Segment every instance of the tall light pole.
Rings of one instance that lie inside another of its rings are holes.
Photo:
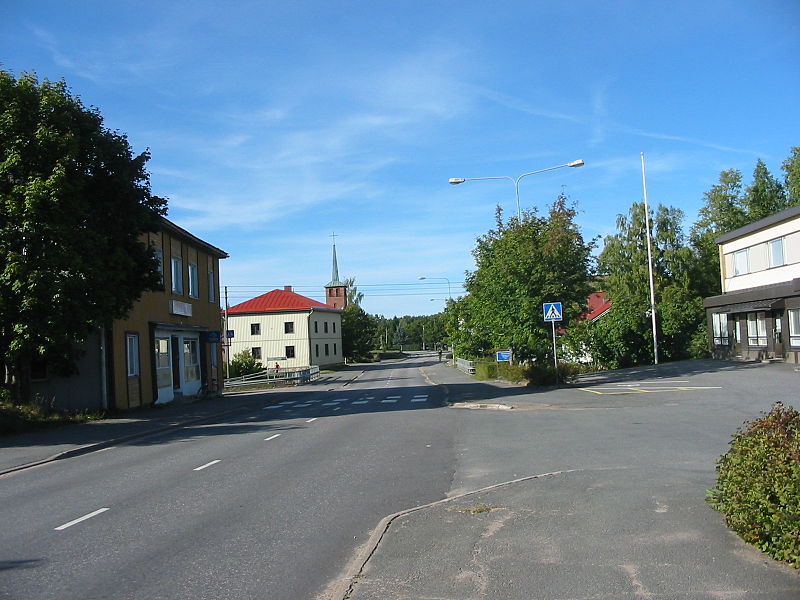
[[[566,167],[579,167],[585,164],[583,160],[579,159],[567,163],[534,171],[523,174],[515,178],[508,176],[482,177],[472,178],[449,178],[449,184],[456,185],[469,181],[481,180],[502,179],[507,179],[513,182],[515,186],[516,198],[518,217],[521,221],[521,213],[519,191],[519,184],[520,180],[527,176]]]
[[[447,281],[448,289],[448,296],[451,300],[452,298],[450,281],[448,278],[444,277],[431,277],[421,276],[417,279],[421,280],[432,279],[439,279]]]
[[[656,311],[654,287],[654,280],[649,215],[648,197],[647,194],[645,161],[644,154],[642,151],[641,156],[644,202],[645,220],[648,262],[650,300],[650,309],[652,324],[653,350],[654,354],[654,364],[658,365],[657,321],[656,318]]]

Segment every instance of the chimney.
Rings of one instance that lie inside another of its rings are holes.
[[[284,286],[284,291],[288,292],[292,292],[292,286],[290,285],[286,285],[288,286]]]

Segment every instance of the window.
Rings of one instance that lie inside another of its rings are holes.
[[[285,349],[285,355],[287,359],[291,358],[295,358],[295,346],[286,346]]]
[[[333,345],[333,354],[336,355],[337,353],[337,345],[335,342]]]
[[[208,302],[216,302],[216,279],[213,271],[210,267],[207,274],[208,298]]]
[[[786,312],[788,312],[790,343],[791,346],[800,346],[800,309],[791,309]]]
[[[189,277],[189,296],[192,298],[199,298],[199,275],[198,268],[197,264],[189,263],[188,269]]]
[[[284,333],[287,334],[293,334],[294,332],[294,322],[285,322],[284,325]]]
[[[748,344],[750,346],[766,346],[767,344],[765,312],[759,312],[755,313],[747,313]]]
[[[714,344],[720,346],[729,344],[728,329],[728,315],[725,313],[712,313],[712,320]]]
[[[139,347],[139,338],[138,334],[127,334],[126,339],[127,377],[134,377],[139,376],[140,372]]]
[[[336,333],[336,324],[335,320],[332,324],[333,329],[333,333]]]
[[[157,387],[162,388],[172,386],[172,376],[170,352],[170,338],[155,338],[155,355]]]
[[[747,274],[749,272],[748,263],[748,249],[744,249],[738,251],[734,253],[734,274],[735,276]]]
[[[250,326],[251,335],[256,336],[256,335],[260,335],[261,331],[260,327],[260,323],[252,323]]]
[[[768,250],[769,267],[777,267],[785,264],[784,255],[784,238],[778,238],[778,239],[767,242]]]
[[[317,333],[318,333],[318,326],[319,324],[316,320],[314,323],[314,332]]]
[[[328,322],[324,322],[324,333],[328,333]]]
[[[184,339],[183,345],[184,347],[184,377],[186,382],[197,381],[200,379],[199,357],[199,343],[197,339]]]
[[[315,356],[318,357],[319,357],[319,344],[315,344]]]
[[[325,356],[329,356],[329,344],[325,344],[324,347]]]
[[[253,358],[261,360],[260,359],[262,358],[261,347],[254,347],[251,349],[251,353],[253,357]]]
[[[154,253],[158,264],[157,269],[158,274],[159,272],[159,282],[163,287],[164,281],[164,259],[162,247],[154,246]]]
[[[171,267],[172,293],[182,295],[184,292],[183,282],[182,259],[180,256],[172,256],[171,261]]]

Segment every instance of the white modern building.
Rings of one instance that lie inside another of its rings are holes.
[[[795,206],[720,236],[715,240],[719,246],[721,271],[722,295],[704,299],[708,321],[709,341],[714,357],[748,360],[778,359],[794,363],[800,362],[800,206]]]

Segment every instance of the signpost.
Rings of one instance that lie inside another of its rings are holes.
[[[511,350],[501,350],[496,352],[496,362],[511,362],[512,358],[512,354]]]
[[[556,384],[558,384],[558,372],[557,351],[555,325],[556,321],[562,321],[563,317],[562,302],[552,302],[550,303],[544,303],[543,306],[544,321],[552,323],[553,348],[554,354],[554,361]]]

